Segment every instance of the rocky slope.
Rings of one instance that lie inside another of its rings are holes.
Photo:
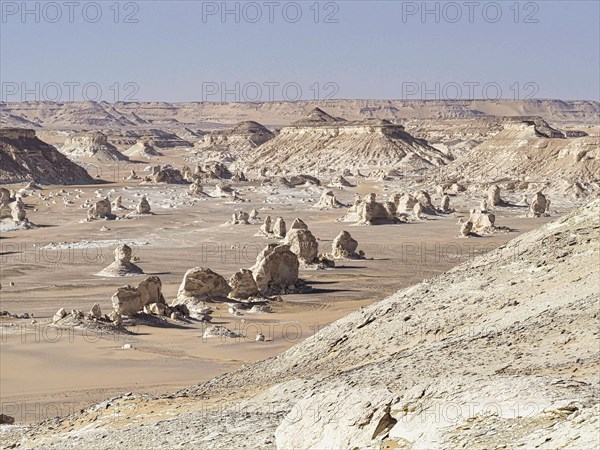
[[[61,152],[70,158],[75,160],[80,159],[92,159],[102,161],[118,161],[127,160],[127,157],[122,154],[116,147],[109,143],[105,134],[101,132],[96,131],[87,133],[78,133],[66,138],[64,145],[60,149]]]
[[[38,139],[34,130],[28,129],[2,128],[0,132],[0,183],[13,183],[33,180],[39,183],[50,184],[84,184],[93,182],[93,178],[81,167],[67,158],[52,146]]]
[[[0,103],[0,125],[72,129],[79,128],[162,127],[167,126],[172,127],[195,126],[200,123],[235,124],[242,121],[256,120],[268,126],[282,126],[299,119],[316,107],[327,110],[331,115],[344,117],[350,120],[362,120],[367,118],[388,119],[425,119],[476,118],[488,115],[503,116],[540,116],[555,123],[596,124],[600,115],[600,103],[596,101],[528,100],[517,101],[509,100],[490,101],[480,100],[467,101],[369,100],[324,100],[316,101],[248,103],[211,103],[121,102],[112,104],[105,102],[81,102],[65,103],[43,102]]]
[[[598,442],[597,425],[600,418],[598,369],[600,361],[598,352],[600,316],[598,305],[600,241],[600,199],[595,200],[559,219],[523,235],[482,256],[475,257],[440,276],[401,291],[336,322],[277,357],[260,362],[167,397],[158,398],[130,395],[113,399],[62,420],[49,421],[33,427],[2,427],[0,437],[7,446],[19,443],[22,448],[142,448],[332,448],[415,449],[458,448],[481,449],[497,448],[580,449],[596,448]]]
[[[317,107],[305,117],[281,129],[278,135],[253,151],[245,154],[238,166],[248,168],[274,167],[291,168],[300,171],[338,171],[346,169],[393,168],[409,171],[420,170],[440,166],[449,163],[451,158],[429,145],[426,141],[415,138],[405,131],[403,127],[384,120],[374,119],[351,121],[333,117]]]
[[[516,181],[526,181],[544,184],[563,193],[578,192],[580,188],[589,193],[600,191],[600,136],[586,136],[574,138],[565,138],[564,134],[550,127],[544,121],[532,120],[512,120],[505,123],[503,130],[490,139],[485,141],[460,158],[439,171],[442,179],[472,182],[477,180],[490,182],[507,180]]]
[[[221,130],[217,130],[204,135],[202,140],[195,145],[201,151],[206,150],[211,151],[236,152],[240,153],[250,151],[263,144],[274,137],[275,134],[259,123],[252,121],[247,121],[236,124],[232,129]]]

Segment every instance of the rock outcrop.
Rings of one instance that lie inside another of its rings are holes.
[[[255,265],[251,268],[253,276],[255,280],[260,293],[267,296],[298,292],[300,290],[300,286],[298,277],[299,273],[299,261],[297,255],[291,251],[288,245],[269,244],[257,257]]]
[[[122,244],[116,247],[114,254],[116,260],[97,274],[98,276],[111,277],[119,277],[139,275],[144,273],[141,268],[131,262],[132,254],[132,248],[125,244]]]
[[[194,306],[202,302],[226,299],[232,288],[223,277],[208,268],[197,267],[188,270],[185,274],[182,282],[179,288],[176,299],[173,304],[185,304],[189,307]]]
[[[75,159],[82,159],[87,158],[102,161],[124,161],[129,159],[124,155],[114,146],[108,142],[107,136],[103,133],[98,131],[93,132],[79,133],[67,137],[64,144],[59,151],[70,158]]]
[[[343,231],[333,240],[331,258],[334,259],[364,259],[366,254],[361,250],[357,252],[358,247],[358,243],[347,231]]]
[[[87,220],[98,220],[100,219],[113,220],[117,217],[112,213],[112,206],[110,201],[108,198],[104,198],[95,202],[88,208],[87,215]]]
[[[318,202],[314,206],[315,208],[322,209],[331,209],[338,208],[346,206],[337,200],[332,190],[328,190],[330,191],[323,192]]]
[[[318,242],[312,233],[307,229],[303,229],[295,228],[297,229],[292,229],[288,232],[284,241],[284,244],[288,245],[290,250],[297,255],[299,261],[303,264],[308,265],[313,264],[318,262]]]
[[[254,279],[252,271],[248,269],[241,269],[230,278],[229,283],[231,290],[229,293],[229,297],[235,299],[241,299],[243,300],[254,297],[259,296],[259,290],[255,280]]]
[[[368,119],[357,121],[349,121],[331,116],[319,108],[315,108],[304,118],[282,128],[279,134],[253,151],[246,154],[243,159],[243,165],[255,167],[266,166],[294,167],[305,171],[317,169],[339,172],[346,169],[393,167],[408,171],[418,170],[435,167],[448,163],[450,159],[440,151],[428,144],[425,140],[417,139],[406,132],[402,126],[381,119]]]
[[[0,132],[0,183],[16,183],[33,180],[37,183],[50,184],[91,184],[94,180],[85,169],[70,160],[52,146],[38,139],[34,130],[11,128],[2,128]]]
[[[549,208],[547,200],[545,196],[542,192],[536,192],[534,196],[533,200],[530,206],[530,212],[534,217],[538,217],[544,215]]]
[[[157,303],[165,305],[165,300],[162,291],[162,284],[160,279],[155,276],[147,278],[139,283],[136,288],[128,285],[117,289],[112,298],[113,309],[117,314],[131,316],[143,312],[145,306]]]

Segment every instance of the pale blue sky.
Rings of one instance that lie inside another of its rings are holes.
[[[89,20],[98,12],[90,2],[74,2],[72,24],[69,19],[69,7],[63,2],[28,2],[28,8],[35,12],[22,17],[21,2],[2,1],[0,73],[4,101],[44,99],[96,98],[95,91],[99,86],[103,100],[192,101],[295,99],[299,87],[303,98],[453,98],[461,93],[463,98],[525,97],[599,100],[600,93],[600,9],[598,0],[520,2],[515,9],[515,1],[475,2],[471,23],[466,2],[428,2],[428,9],[439,8],[439,24],[435,12],[421,18],[423,2],[375,1],[320,2],[316,24],[314,2],[273,2],[273,23],[269,22],[269,5],[264,2],[239,2],[239,24],[232,13],[223,21],[219,13],[223,2],[181,1],[120,2],[118,20],[115,24],[115,1],[99,2],[101,16],[96,24],[85,20],[83,7]],[[256,23],[248,23],[260,8],[263,17]],[[303,16],[292,24],[297,4]],[[338,23],[324,23],[327,13]],[[463,16],[455,23],[450,23],[459,11]],[[502,15],[496,23],[491,22],[499,10]],[[125,23],[127,14],[138,23]],[[51,24],[60,9],[61,18]],[[231,90],[225,97],[222,87]],[[91,83],[84,94],[82,86]],[[235,2],[229,2],[228,7],[235,8]],[[75,83],[69,93],[68,83]]]

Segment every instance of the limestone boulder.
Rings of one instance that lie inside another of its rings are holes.
[[[300,262],[304,264],[312,264],[318,261],[318,242],[312,233],[307,229],[291,229],[287,234],[284,243],[289,246],[290,250],[297,255]]]
[[[259,291],[264,295],[275,295],[296,292],[298,287],[299,263],[297,255],[291,251],[288,245],[283,245],[269,244],[257,257],[257,262],[251,269]]]
[[[190,305],[194,305],[200,302],[216,300],[217,299],[225,299],[231,291],[231,288],[225,279],[220,275],[208,268],[201,267],[197,267],[188,270],[185,274],[182,282],[179,288],[177,296],[177,303],[182,303]]]
[[[260,295],[259,294],[259,290],[251,270],[247,269],[241,269],[230,278],[229,283],[231,290],[229,293],[229,297],[235,299],[246,299]]]

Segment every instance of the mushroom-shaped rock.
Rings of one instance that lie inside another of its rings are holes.
[[[115,261],[96,275],[108,277],[118,277],[138,275],[144,273],[141,268],[131,262],[132,248],[125,244],[122,244],[117,246],[114,252]]]

